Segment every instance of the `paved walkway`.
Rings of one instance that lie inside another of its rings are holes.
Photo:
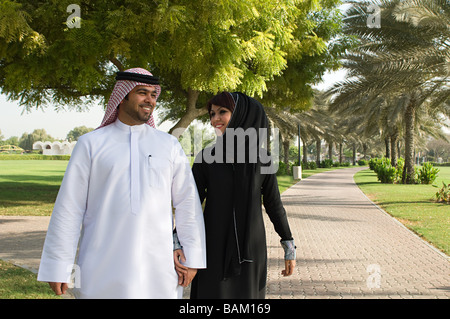
[[[268,252],[269,264],[267,292],[267,298],[433,298],[449,299],[450,295],[450,267],[449,258],[432,247],[372,203],[360,190],[353,181],[353,175],[362,168],[349,168],[336,170],[311,176],[301,181],[283,193],[282,197],[297,246],[297,269],[292,277],[282,278],[279,274],[283,266],[279,258],[282,254],[279,244],[279,240],[272,227],[268,227]]]
[[[266,217],[268,256],[267,299],[287,298],[303,299],[320,298],[435,298],[450,299],[450,267],[449,258],[432,247],[368,200],[353,181],[353,175],[361,168],[350,168],[317,174],[301,181],[283,193],[282,197],[297,246],[297,265],[294,275],[284,278],[280,273],[284,266],[283,253],[278,236]],[[7,260],[36,272],[38,268],[42,248],[49,219],[48,217],[16,217],[0,216],[0,259]]]

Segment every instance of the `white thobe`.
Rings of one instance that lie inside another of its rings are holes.
[[[84,135],[77,142],[68,165],[54,206],[43,250],[38,276],[38,281],[53,282],[68,282],[72,276],[75,280],[75,294],[81,298],[181,298],[183,288],[178,285],[178,278],[174,268],[172,230],[175,222],[179,239],[186,257],[186,266],[193,268],[206,268],[205,233],[201,206],[189,163],[180,145],[175,137],[146,125],[128,126],[116,119],[114,123]],[[78,244],[80,248],[75,262]]]

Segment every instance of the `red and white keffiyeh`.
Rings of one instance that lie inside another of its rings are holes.
[[[159,97],[161,90],[160,85],[153,85],[146,83],[127,80],[118,80],[115,85],[108,102],[105,113],[104,117],[101,124],[98,128],[106,126],[114,122],[117,118],[118,114],[118,110],[117,108],[120,103],[131,90],[138,85],[148,86],[155,87],[157,92],[157,98]],[[140,68],[132,68],[124,71],[125,72],[147,75],[152,76],[150,72],[144,69]],[[155,124],[152,114],[149,119],[146,123],[147,124],[155,128]]]

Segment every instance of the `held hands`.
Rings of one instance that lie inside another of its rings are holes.
[[[175,267],[175,269],[178,275],[178,284],[184,287],[187,287],[191,282],[195,276],[197,272],[197,269],[191,268],[187,268],[189,267],[183,265],[181,262],[185,262],[186,260],[183,252],[182,249],[177,249],[173,251]]]
[[[189,268],[183,265],[181,262],[185,262],[186,260],[181,246],[177,240],[176,234],[174,234],[174,244],[175,250],[173,251],[174,257],[175,269],[178,275],[179,279],[179,285],[186,287],[191,283],[197,272],[197,269]],[[281,244],[285,252],[285,269],[280,273],[286,277],[292,275],[296,264],[296,257],[294,240],[282,240]]]
[[[191,282],[197,273],[197,269],[185,267],[180,261],[185,262],[186,260],[183,251],[180,249],[178,249],[173,252],[174,256],[175,268],[179,278],[178,284],[186,288]],[[49,285],[56,295],[64,295],[68,288],[68,284],[66,283],[49,282]]]

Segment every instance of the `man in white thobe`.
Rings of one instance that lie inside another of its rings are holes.
[[[105,117],[100,128],[80,137],[72,154],[55,203],[44,246],[37,280],[48,282],[56,294],[63,293],[71,279],[75,280],[74,294],[80,298],[181,298],[182,291],[174,265],[172,231],[174,224],[172,208],[175,208],[175,223],[190,275],[195,274],[197,269],[206,267],[205,237],[202,210],[188,160],[176,138],[154,128],[152,115],[160,89],[156,79],[148,71],[139,68],[117,73],[117,82],[107,106]],[[79,252],[75,262],[78,246]]]

